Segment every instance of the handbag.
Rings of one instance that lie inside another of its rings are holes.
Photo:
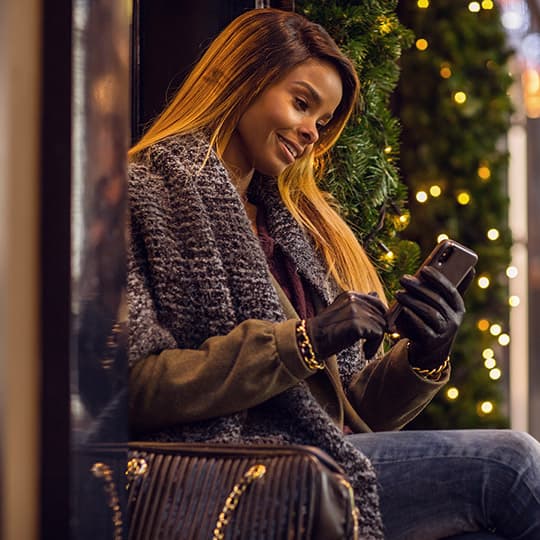
[[[279,540],[338,540],[358,538],[358,511],[355,505],[353,490],[342,469],[332,458],[318,448],[307,446],[245,445],[133,442],[129,446],[129,459],[127,469],[127,492],[128,540],[196,540],[200,539]]]

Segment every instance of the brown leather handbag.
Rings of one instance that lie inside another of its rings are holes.
[[[338,540],[358,538],[358,511],[355,505],[352,487],[338,464],[318,448],[306,446],[242,446],[170,443],[132,442],[129,446],[127,505],[129,540],[196,540],[200,539],[285,540]]]

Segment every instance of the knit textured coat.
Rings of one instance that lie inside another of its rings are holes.
[[[129,194],[131,223],[128,261],[129,349],[130,364],[167,349],[198,348],[208,337],[226,334],[245,319],[259,319],[278,322],[286,319],[270,278],[266,259],[251,226],[238,193],[225,169],[202,135],[172,137],[153,146],[144,161],[130,165]],[[361,539],[383,538],[375,472],[367,457],[352,446],[313,397],[306,383],[300,383],[255,408],[211,420],[173,426],[163,432],[148,434],[148,438],[165,441],[260,442],[314,445],[326,451],[345,469],[355,489],[356,500],[360,513]],[[282,203],[275,180],[265,178],[251,181],[250,196],[265,208],[270,234],[325,303],[329,305],[339,292],[337,286],[328,278],[326,269],[312,242]],[[355,372],[363,367],[366,361],[361,348],[356,346],[339,353],[338,359],[341,379],[345,388]]]

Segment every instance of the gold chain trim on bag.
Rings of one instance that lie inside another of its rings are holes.
[[[218,518],[213,535],[213,540],[224,540],[225,528],[228,524],[234,511],[238,505],[240,498],[252,482],[262,477],[266,472],[266,467],[261,464],[256,464],[250,468],[233,488],[227,498],[223,508]]]
[[[103,478],[105,485],[105,491],[108,496],[108,506],[113,512],[113,519],[114,531],[113,540],[122,540],[123,537],[122,532],[122,515],[118,495],[111,468],[102,462],[96,462],[90,469],[93,475],[97,478]]]
[[[126,489],[129,489],[131,482],[136,478],[145,474],[148,470],[148,465],[146,461],[142,458],[133,458],[128,461],[125,473],[127,480]]]
[[[356,505],[354,496],[354,492],[352,486],[349,481],[341,477],[340,481],[348,490],[352,509],[353,527],[353,540],[359,540],[359,520],[360,514],[359,510]]]

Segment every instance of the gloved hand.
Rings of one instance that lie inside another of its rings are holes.
[[[396,298],[403,307],[401,312],[396,321],[396,329],[402,337],[406,337],[410,339],[409,354],[409,362],[414,366],[424,369],[431,369],[440,366],[445,360],[449,354],[465,312],[465,308],[462,296],[474,278],[475,272],[473,267],[457,289],[443,274],[433,267],[428,266],[421,269],[419,277],[407,275],[403,276],[400,281],[405,290],[396,292]]]
[[[306,320],[306,331],[311,342],[317,358],[324,359],[352,345],[360,339],[365,339],[364,351],[367,358],[372,357],[378,349],[383,339],[386,325],[385,315],[386,307],[375,292],[366,294],[349,291],[339,295],[334,302],[318,315]]]

